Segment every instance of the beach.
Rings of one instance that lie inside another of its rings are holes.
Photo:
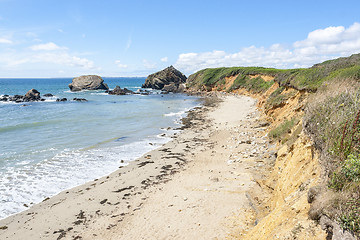
[[[173,135],[171,141],[133,161],[107,176],[89,182],[74,188],[66,190],[31,207],[27,210],[9,217],[0,221],[0,239],[235,239],[244,235],[258,223],[261,212],[258,207],[260,199],[266,198],[266,194],[257,182],[269,168],[275,159],[275,147],[270,144],[265,134],[266,125],[261,120],[260,112],[256,110],[256,99],[244,96],[224,95],[206,100],[204,105],[191,110],[183,121],[182,131]]]

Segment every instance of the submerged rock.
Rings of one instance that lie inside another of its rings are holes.
[[[88,100],[84,98],[73,98],[73,101],[82,102],[87,102]]]
[[[185,86],[182,84],[185,84],[187,77],[179,71],[172,66],[166,68],[161,71],[155,73],[148,76],[145,82],[142,86],[142,88],[150,88],[159,90],[163,90],[165,92],[182,92],[185,90]]]
[[[108,86],[100,76],[94,75],[82,75],[84,76],[77,77],[72,80],[72,83],[69,84],[69,87],[71,91],[91,90],[108,90],[109,88]]]

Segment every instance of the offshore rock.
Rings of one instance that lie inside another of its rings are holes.
[[[13,96],[5,95],[0,98],[0,101],[5,101],[3,102],[10,101],[18,103],[26,102],[41,101],[45,101],[45,99],[42,99],[39,92],[35,89],[30,89],[24,96],[22,95],[15,95]]]
[[[30,90],[26,93],[24,97],[25,101],[39,101],[41,99],[40,95],[40,91],[39,93],[36,89],[32,89]]]
[[[77,77],[72,80],[72,83],[69,84],[69,87],[71,91],[91,90],[107,90],[109,89],[108,85],[104,83],[104,81],[100,76],[94,75],[82,75],[84,76]]]
[[[117,86],[112,90],[108,91],[108,94],[113,95],[121,95],[134,94],[134,92],[126,88],[123,89],[119,87],[121,86]]]
[[[145,82],[142,86],[142,88],[150,88],[160,90],[164,90],[165,93],[166,92],[175,92],[184,91],[184,87],[179,87],[186,82],[187,77],[179,71],[172,66],[166,68],[161,71],[155,73],[148,76]],[[163,89],[166,85],[166,89],[165,90]]]

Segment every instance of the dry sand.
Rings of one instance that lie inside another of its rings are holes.
[[[206,106],[193,110],[184,122],[185,128],[178,136],[174,136],[172,141],[134,161],[110,175],[63,192],[20,213],[0,221],[0,239],[174,239],[230,239],[240,237],[255,225],[258,216],[257,201],[262,193],[255,180],[262,177],[261,172],[271,165],[274,159],[262,125],[253,99],[245,96],[226,96],[215,106]]]

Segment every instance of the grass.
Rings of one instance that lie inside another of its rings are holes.
[[[289,135],[291,133],[291,129],[300,121],[296,118],[292,118],[291,120],[286,120],[277,127],[269,132],[269,137],[276,140],[284,139],[285,135]]]
[[[201,89],[205,86],[205,90],[218,85],[223,84],[226,77],[238,75],[245,76],[261,74],[268,75],[275,77],[274,80],[282,86],[291,87],[297,90],[302,90],[312,92],[316,92],[318,88],[320,88],[324,82],[330,81],[334,79],[353,79],[360,80],[360,54],[355,54],[347,58],[341,58],[327,61],[317,64],[310,68],[304,68],[283,70],[279,69],[258,67],[232,67],[228,68],[224,67],[218,68],[210,68],[199,71],[189,76],[187,83],[188,88]],[[237,89],[237,85],[233,85],[232,90]]]
[[[228,90],[228,92],[241,88],[243,88],[253,93],[259,93],[264,92],[270,88],[274,83],[273,81],[268,81],[262,80],[264,79],[260,77],[252,78],[247,75],[245,75],[239,74],[237,78],[234,81],[232,85]]]
[[[223,67],[219,68],[210,68],[201,70],[189,76],[187,82],[187,86],[190,88],[200,89],[204,87],[212,87],[224,84],[224,79],[227,77],[239,75],[244,76],[261,74],[273,76],[283,71],[278,69],[271,68],[255,67],[231,67],[229,68]],[[232,88],[235,89],[237,88]]]

